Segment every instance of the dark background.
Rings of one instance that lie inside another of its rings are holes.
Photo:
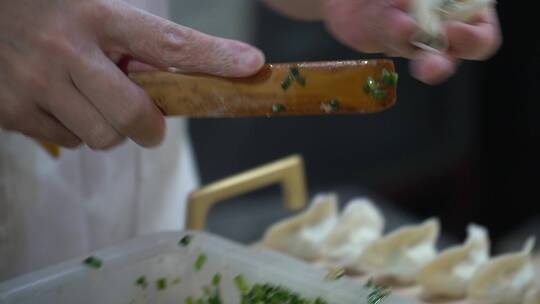
[[[406,219],[440,216],[446,235],[458,238],[464,237],[466,224],[474,222],[487,226],[495,242],[524,222],[540,213],[537,190],[540,173],[538,141],[540,132],[540,106],[536,93],[539,77],[540,48],[538,26],[531,26],[533,18],[528,19],[520,1],[501,1],[498,6],[504,37],[503,47],[495,57],[485,62],[464,62],[456,75],[443,85],[431,87],[412,79],[408,74],[408,61],[395,59],[400,78],[397,105],[389,111],[369,116],[238,119],[213,119],[191,120],[190,127],[203,184],[294,153],[304,155],[310,192],[337,191],[345,198],[368,193],[389,209],[407,214]],[[268,62],[353,59],[382,57],[359,54],[339,44],[325,30],[323,24],[297,22],[281,17],[259,4],[256,9],[255,20],[256,45],[265,52]],[[232,223],[250,224],[249,219],[254,214],[267,216],[249,236],[237,237],[246,241],[255,239],[265,225],[285,215],[285,211],[276,209],[279,192],[274,188],[242,198],[251,201],[266,202],[267,208],[249,209],[250,215],[239,216],[219,208],[213,218],[222,219],[213,229],[222,229]],[[241,198],[234,203],[237,209],[247,209]]]

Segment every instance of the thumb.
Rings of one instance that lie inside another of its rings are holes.
[[[264,55],[256,48],[242,42],[211,36],[177,24],[137,9],[127,4],[119,4],[115,9],[114,18],[108,18],[108,24],[104,27],[106,31],[106,39],[119,51],[141,61],[160,68],[174,68],[180,72],[201,73],[230,77],[242,77],[251,75],[257,72],[264,63]]]

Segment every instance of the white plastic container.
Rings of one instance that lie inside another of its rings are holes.
[[[344,278],[330,282],[324,279],[326,271],[278,253],[256,248],[248,248],[209,234],[200,232],[165,232],[141,238],[113,248],[97,252],[92,255],[103,261],[103,266],[99,269],[92,269],[82,264],[83,258],[64,263],[0,284],[0,303],[43,304],[51,303],[60,304],[66,303],[133,304],[145,303],[158,304],[183,304],[187,296],[197,297],[202,294],[202,286],[209,285],[215,273],[221,273],[221,292],[224,304],[239,304],[240,295],[232,279],[242,273],[250,284],[269,282],[285,286],[305,297],[313,298],[321,296],[331,304],[367,304],[368,291],[358,283]],[[194,263],[202,253],[208,258],[200,271],[196,271]],[[390,304],[395,303],[405,304],[413,302],[391,296],[382,302]],[[186,247],[179,245],[179,240],[186,235],[193,235],[192,242]],[[158,290],[156,281],[161,278],[167,278],[167,289]],[[143,288],[134,282],[143,275],[148,283],[147,288]]]

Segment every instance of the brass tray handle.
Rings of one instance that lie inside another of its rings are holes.
[[[191,193],[188,200],[187,224],[187,228],[193,230],[205,230],[207,215],[213,205],[228,199],[251,192],[258,189],[279,183],[281,186],[285,206],[291,210],[299,210],[305,206],[307,199],[307,193],[303,158],[298,155],[294,155],[226,178],[203,187]]]

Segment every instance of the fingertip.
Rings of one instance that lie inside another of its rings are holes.
[[[222,61],[216,63],[220,68],[219,74],[228,77],[246,77],[254,74],[259,71],[265,62],[265,56],[260,50],[248,44],[239,41],[229,40],[225,40],[222,46],[225,53],[228,53]],[[220,55],[215,57],[219,59]],[[227,65],[227,61],[230,61]]]
[[[411,73],[416,79],[429,85],[437,85],[442,83],[454,73],[456,68],[456,62],[449,58],[439,54],[430,53],[426,52],[422,52],[418,57],[410,62],[410,69]]]
[[[152,126],[152,130],[151,134],[146,134],[146,136],[140,137],[136,139],[132,138],[136,143],[142,147],[147,148],[154,148],[160,146],[164,142],[166,134],[166,121],[163,115],[159,115],[157,120],[155,122],[154,126]]]
[[[239,69],[240,67],[239,76],[241,77],[248,76],[252,75],[256,73],[261,69],[265,62],[265,57],[263,53],[259,50],[253,47],[252,50],[248,51],[244,57],[240,60],[240,64]]]
[[[388,45],[388,50],[386,51],[406,58],[411,58],[417,50],[412,44],[411,41],[412,36],[417,32],[417,25],[412,17],[400,10],[396,9],[390,9],[388,12],[388,17],[384,19],[386,23],[385,30],[387,37],[385,40]]]
[[[67,149],[72,150],[76,149],[82,145],[82,141],[78,138],[72,138],[62,144],[62,147]]]
[[[498,29],[495,25],[487,23],[470,24],[452,21],[446,24],[446,31],[450,46],[449,53],[453,56],[465,59],[476,60],[483,60],[492,56],[499,48],[502,43],[502,38]]]

